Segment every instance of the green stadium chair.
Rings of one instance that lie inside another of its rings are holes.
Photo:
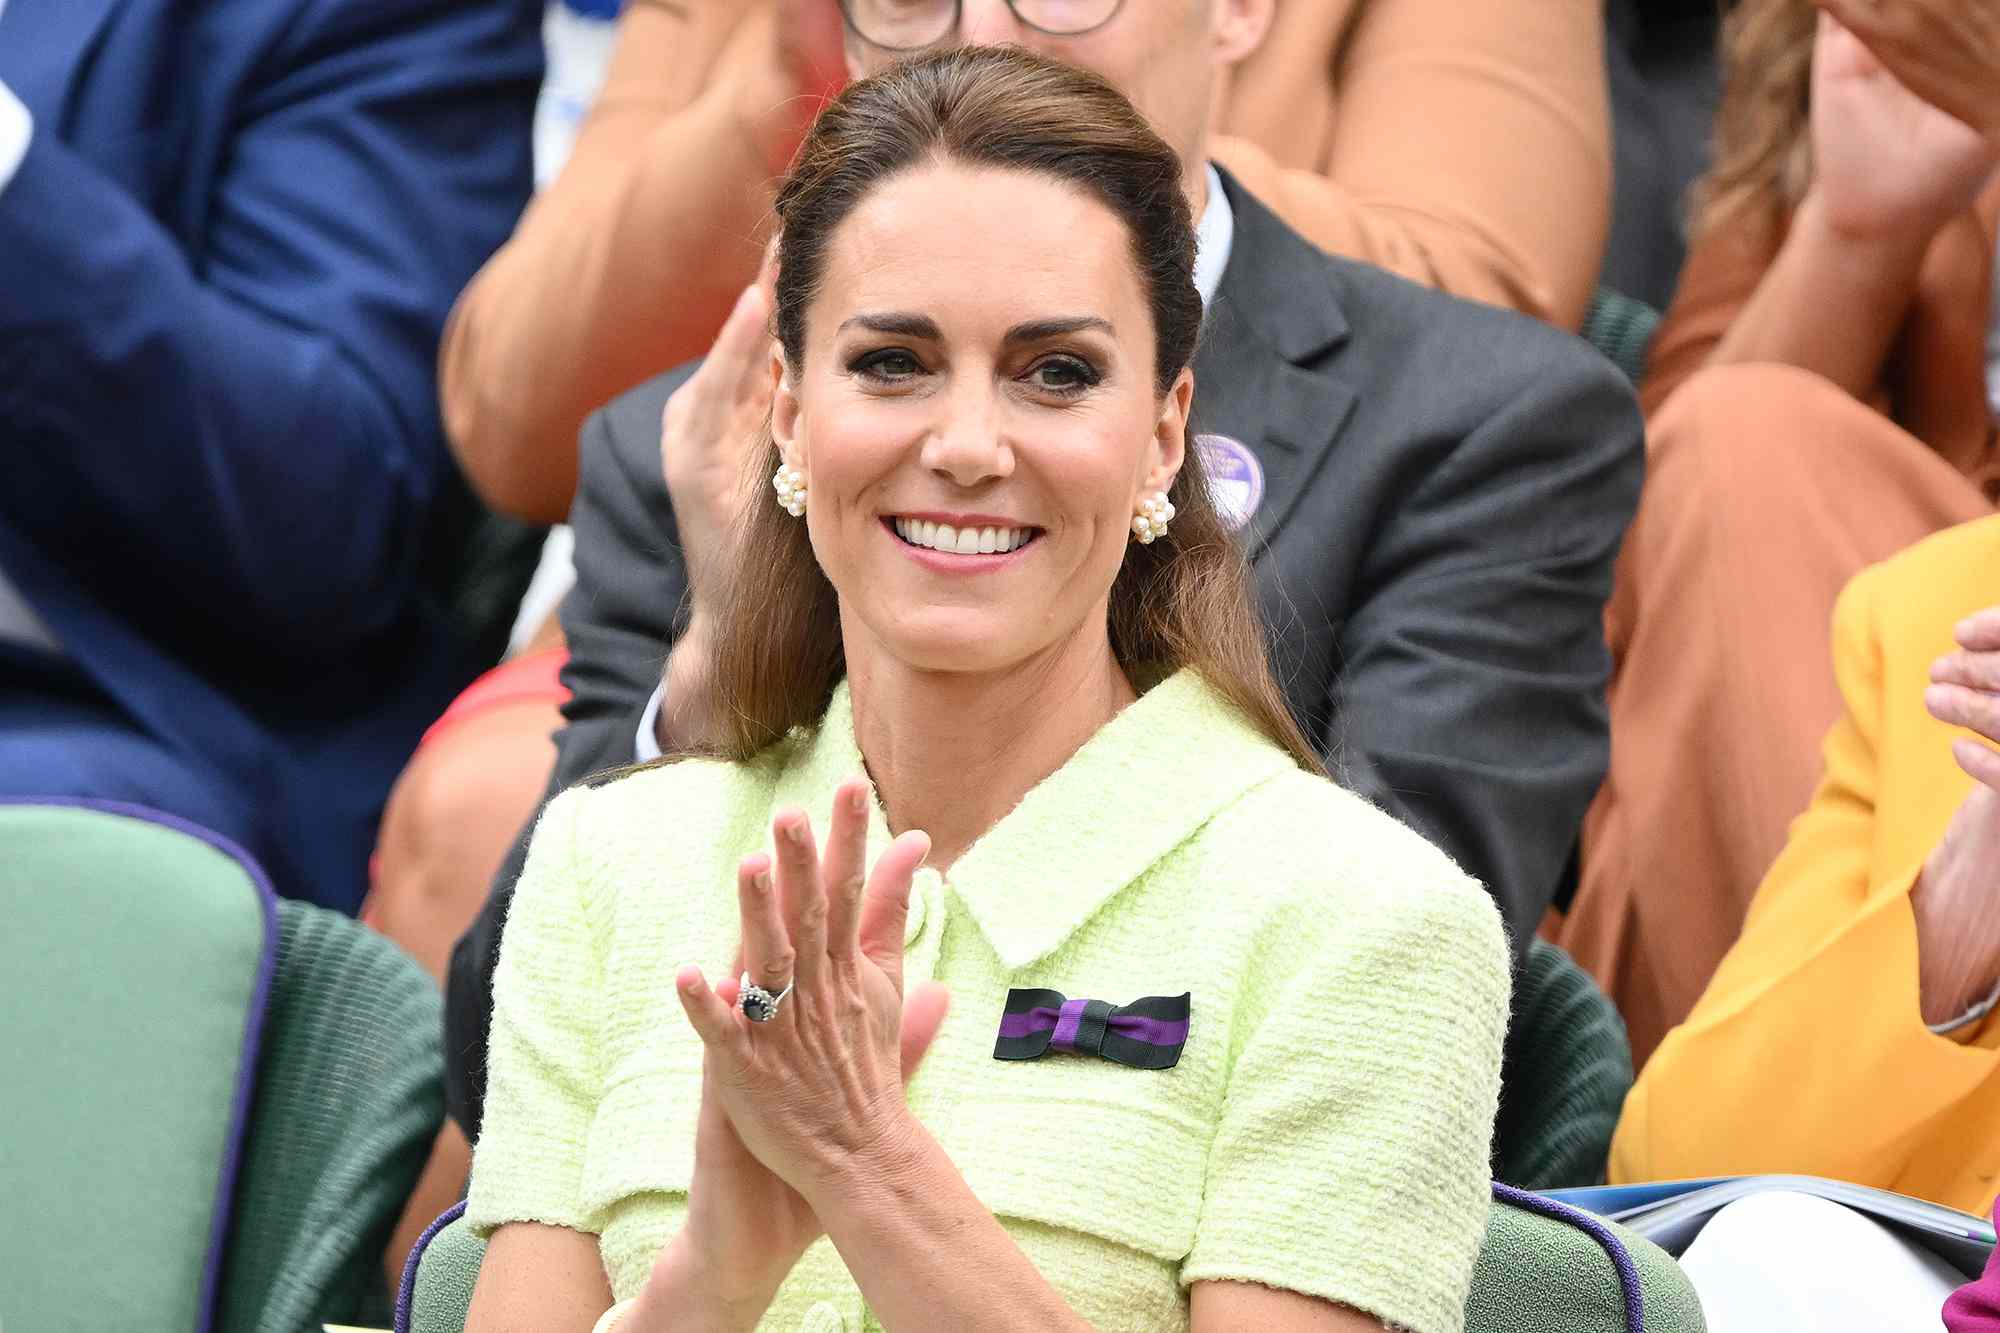
[[[1623,1228],[1551,1200],[1496,1185],[1484,1246],[1475,1272],[1466,1313],[1466,1333],[1706,1333],[1696,1293],[1674,1260],[1658,1247]],[[463,1220],[461,1203],[435,1221],[408,1258],[396,1314],[395,1333],[461,1333],[485,1248]]]
[[[0,1014],[0,1287],[0,1326],[30,1333],[95,1333],[107,1329],[213,1329],[264,1007],[276,962],[276,900],[253,862],[230,843],[182,821],[120,804],[52,801],[0,803]]]
[[[392,944],[348,919],[302,903],[278,902],[253,860],[224,839],[177,818],[114,802],[0,802],[0,902],[8,926],[0,938],[0,1290],[0,1327],[43,1333],[96,1333],[108,1329],[190,1329],[200,1333],[319,1333],[322,1322],[385,1324],[391,1313],[380,1257],[442,1117],[439,995],[427,976]]]

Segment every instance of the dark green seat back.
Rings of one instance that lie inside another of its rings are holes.
[[[1516,981],[1500,1107],[1495,1129],[1495,1177],[1510,1185],[1534,1191],[1598,1183],[1603,1180],[1610,1142],[1633,1078],[1629,1041],[1615,1006],[1591,978],[1560,947],[1539,938],[1533,941]]]
[[[378,1327],[388,1324],[391,1306],[382,1263],[388,1240],[442,1121],[441,999],[435,985],[414,961],[379,934],[340,915],[299,902],[281,905],[278,971],[266,1024],[262,1065],[236,1202],[237,1224],[230,1248],[219,1327],[223,1333],[318,1333],[322,1321]]]

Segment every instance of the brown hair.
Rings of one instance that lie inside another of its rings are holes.
[[[1696,238],[1722,224],[1742,217],[1772,236],[1804,196],[1813,172],[1810,126],[1811,70],[1817,20],[1814,0],[1734,0],[1721,26],[1722,96],[1715,123],[1711,167],[1696,184],[1691,197],[1692,235]]]
[[[965,47],[925,53],[851,85],[819,115],[777,197],[780,230],[775,331],[795,378],[803,361],[806,311],[823,275],[837,228],[869,193],[900,173],[941,159],[1033,173],[1074,184],[1104,204],[1124,222],[1156,329],[1156,387],[1164,395],[1193,357],[1203,306],[1192,279],[1195,236],[1178,157],[1112,84],[1093,74],[1010,47]],[[743,524],[716,568],[709,717],[712,732],[689,752],[742,760],[821,717],[845,668],[836,594],[814,557],[805,525],[773,503],[763,482],[783,461],[767,433]],[[1213,504],[1197,450],[1190,449],[1168,495],[1177,512],[1169,533],[1148,545],[1132,542],[1109,597],[1109,636],[1114,653],[1125,670],[1193,668],[1249,721],[1309,771],[1324,771],[1273,679],[1252,595],[1248,565]]]

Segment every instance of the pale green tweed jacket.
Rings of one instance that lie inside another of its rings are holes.
[[[1187,671],[1162,682],[1108,724],[948,870],[919,872],[909,915],[907,977],[950,985],[950,1016],[908,1093],[912,1107],[1040,1272],[1098,1329],[1184,1330],[1190,1283],[1251,1280],[1339,1301],[1420,1333],[1457,1331],[1488,1208],[1488,1158],[1507,1005],[1508,958],[1499,918],[1481,887],[1412,831],[1335,785],[1302,772]],[[633,1296],[684,1216],[699,1092],[700,1048],[674,996],[673,973],[685,961],[719,974],[737,950],[736,861],[767,844],[771,813],[796,804],[827,828],[836,783],[861,770],[845,685],[820,726],[743,765],[685,761],[561,795],[541,819],[507,925],[496,982],[487,1107],[467,1214],[480,1233],[517,1219],[595,1232],[615,1296]],[[1144,1072],[1080,1054],[1001,1063],[991,1054],[1007,989],[1036,986],[1122,1005],[1143,996],[1193,993],[1190,1035],[1176,1068]],[[762,1328],[824,1332],[878,1328],[834,1248],[822,1239],[794,1270]],[[871,821],[870,862],[890,839],[878,809]]]

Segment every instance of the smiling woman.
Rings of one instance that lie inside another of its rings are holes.
[[[702,742],[691,751],[555,800],[541,823],[508,920],[496,982],[488,1104],[467,1214],[491,1239],[470,1326],[495,1329],[882,1328],[1456,1330],[1481,1233],[1508,977],[1504,942],[1491,901],[1438,851],[1325,778],[1272,682],[1241,554],[1221,524],[1186,436],[1201,302],[1192,282],[1194,239],[1177,156],[1106,82],[1016,49],[931,54],[853,85],[822,114],[781,193],[773,406],[762,466],[779,500],[757,504],[718,561]]]
[[[1269,674],[1243,563],[1185,441],[1202,304],[1193,282],[1194,234],[1177,157],[1109,83],[1073,68],[1006,50],[913,61],[898,79],[869,80],[870,97],[843,97],[820,119],[781,190],[772,441],[760,471],[796,473],[816,497],[803,529],[778,508],[756,507],[719,573],[713,628],[715,672],[704,691],[678,690],[702,753],[745,760],[822,714],[836,682],[893,662],[960,675],[1023,661],[1057,673],[1191,667],[1308,770],[1320,767]],[[1130,545],[1135,515],[1156,494],[1175,512],[1173,541]],[[1010,560],[973,559],[990,527],[1023,533]],[[1109,631],[1110,661],[1091,638]],[[855,665],[853,638],[870,661]]]

